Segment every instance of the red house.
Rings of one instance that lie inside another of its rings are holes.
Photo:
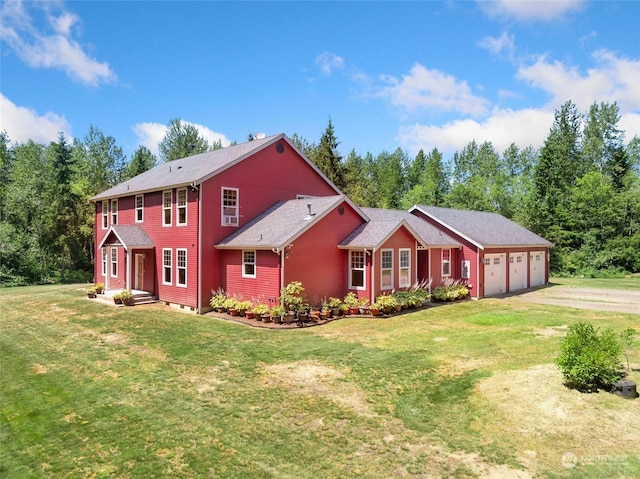
[[[471,267],[456,269],[456,262],[482,247],[415,207],[412,212],[359,208],[338,190],[315,165],[298,150],[285,135],[281,134],[161,164],[92,198],[95,208],[96,281],[105,283],[106,290],[132,289],[144,291],[164,302],[199,312],[208,310],[212,291],[222,288],[239,298],[258,301],[275,300],[284,286],[292,281],[302,281],[309,304],[318,304],[328,296],[343,297],[349,290],[373,302],[378,294],[409,287],[420,280],[432,278],[436,284],[442,277],[474,274]]]
[[[496,213],[463,210],[417,205],[410,209],[411,213],[450,235],[461,243],[461,248],[443,249],[439,252],[442,258],[443,276],[449,261],[448,272],[450,276],[466,280],[472,285],[471,296],[477,298],[499,294],[542,285],[548,282],[549,272],[549,249],[553,244],[514,222]]]

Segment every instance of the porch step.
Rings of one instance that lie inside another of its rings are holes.
[[[158,301],[156,297],[151,295],[147,293],[136,293],[132,295],[133,304],[135,305],[148,304],[156,303]]]

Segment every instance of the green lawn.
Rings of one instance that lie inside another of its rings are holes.
[[[0,367],[0,477],[218,477],[222,478],[473,477],[491,473],[500,477],[640,477],[640,400],[625,400],[606,393],[586,395],[564,389],[552,363],[567,325],[584,320],[619,331],[629,327],[640,328],[639,315],[596,312],[524,303],[515,297],[449,304],[387,319],[362,318],[335,321],[321,327],[276,331],[250,328],[204,316],[193,316],[158,305],[116,309],[87,299],[80,286],[42,286],[1,290]],[[564,468],[560,459],[565,452],[574,452],[579,460],[576,468]],[[640,369],[640,352],[632,350],[630,359]],[[600,280],[581,280],[580,286],[599,286]],[[640,383],[637,369],[630,377]]]

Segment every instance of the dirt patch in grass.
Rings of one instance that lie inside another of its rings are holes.
[[[640,314],[640,291],[602,288],[593,288],[575,287],[563,285],[554,285],[549,287],[543,288],[520,294],[516,297],[520,301],[542,304],[546,304],[570,307],[581,309]]]
[[[624,399],[609,393],[586,394],[564,387],[561,373],[554,364],[542,364],[524,370],[500,372],[479,382],[475,388],[480,397],[486,399],[496,411],[502,433],[509,437],[519,438],[520,443],[526,446],[520,455],[528,451],[530,456],[535,455],[544,463],[559,467],[562,454],[568,451],[581,455],[600,455],[604,454],[619,455],[630,454],[637,444],[640,427],[640,401]]]
[[[562,337],[566,336],[568,329],[568,325],[563,325],[559,326],[550,326],[550,327],[534,329],[533,334],[536,336],[544,338],[557,337]]]

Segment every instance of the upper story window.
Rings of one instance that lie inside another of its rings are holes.
[[[222,226],[238,226],[239,222],[238,205],[238,189],[230,188],[222,188]]]
[[[136,216],[135,221],[138,223],[143,221],[144,196],[142,195],[136,195],[135,200],[136,212]]]
[[[187,225],[187,188],[177,190],[177,225]]]
[[[102,217],[102,229],[107,229],[108,227],[108,201],[102,201],[101,211]]]
[[[118,210],[118,201],[118,199],[111,200],[111,221],[112,225],[116,225],[117,224]]]
[[[251,278],[256,278],[256,254],[255,250],[245,250],[241,253],[243,254],[242,260],[243,262],[242,277]]]
[[[451,272],[450,267],[450,249],[443,249],[442,252],[442,277],[446,277],[450,276]]]
[[[172,222],[172,191],[168,190],[163,192],[163,226],[171,226]]]
[[[349,281],[349,287],[353,289],[365,289],[365,251],[350,251],[350,258]]]
[[[411,265],[411,249],[399,249],[399,287],[410,287],[411,285],[410,269]]]
[[[381,250],[381,289],[385,290],[389,289],[393,289],[393,250]]]

